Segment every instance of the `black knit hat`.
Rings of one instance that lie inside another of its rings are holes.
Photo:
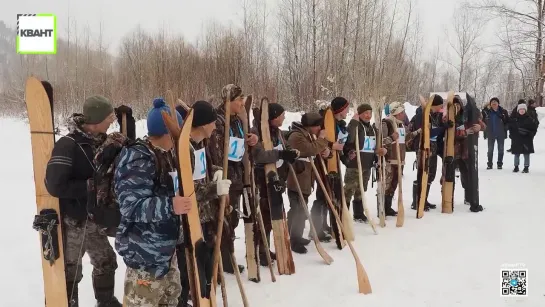
[[[444,101],[443,102],[443,98],[439,95],[435,94],[433,99],[432,106],[442,106]]]
[[[341,112],[349,106],[349,104],[347,100],[345,98],[341,97],[336,97],[332,100],[331,105],[331,107],[334,114],[337,114]]]
[[[367,111],[372,111],[372,107],[368,104],[364,103],[365,104],[362,104],[358,106],[357,111],[358,115],[363,113]]]
[[[268,103],[268,108],[269,120],[274,120],[285,112],[284,108],[279,104],[277,103],[270,103],[269,105]]]
[[[304,127],[306,127],[322,126],[323,121],[323,117],[318,113],[311,112],[309,113],[302,114],[301,123]]]
[[[194,111],[193,118],[192,127],[201,127],[216,121],[217,119],[217,112],[209,102],[205,101],[197,101],[192,105],[193,113]]]
[[[496,101],[499,105],[500,102],[498,98],[496,97],[492,97],[494,98],[491,98],[489,102],[492,103],[494,101]]]

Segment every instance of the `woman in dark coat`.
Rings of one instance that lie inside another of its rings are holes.
[[[512,141],[511,145],[512,153],[515,155],[514,160],[514,173],[519,171],[520,157],[521,153],[524,157],[524,168],[522,172],[525,173],[529,173],[530,158],[530,154],[534,153],[533,138],[537,131],[538,125],[534,118],[528,114],[527,105],[525,104],[519,104],[517,107],[517,112],[510,118],[509,127],[510,137]]]

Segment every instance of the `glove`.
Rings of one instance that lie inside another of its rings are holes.
[[[219,196],[228,195],[231,184],[231,180],[225,179],[227,180],[220,179],[216,181],[217,191],[217,195]]]
[[[222,179],[223,177],[223,171],[221,170],[219,170],[214,173],[212,181],[216,182]]]
[[[299,155],[299,152],[296,150],[283,150],[279,151],[279,158],[291,164],[295,162]]]

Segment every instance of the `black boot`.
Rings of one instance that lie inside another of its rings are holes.
[[[117,299],[114,295],[115,277],[115,273],[112,272],[107,274],[97,275],[92,278],[94,292],[97,303],[96,307],[122,307],[122,305]]]
[[[364,213],[362,200],[361,199],[359,200],[353,200],[353,217],[354,221],[359,222],[364,222],[364,221],[366,218]]]
[[[301,254],[306,254],[308,250],[306,248],[304,245],[296,241],[291,241],[291,248],[293,252]]]
[[[220,248],[222,260],[223,269],[224,273],[233,274],[234,274],[234,270],[231,261],[231,255],[228,249],[224,247],[223,243],[222,243]],[[244,270],[244,266],[240,265],[238,265],[239,274],[240,272],[241,274]]]
[[[484,210],[484,208],[480,205],[475,205],[471,204],[470,209],[471,212],[480,212]]]
[[[493,168],[493,163],[489,161],[487,164],[487,170],[489,170]]]
[[[525,166],[522,171],[522,173],[529,173],[529,167],[527,166]]]
[[[397,216],[397,212],[392,208],[393,195],[385,195],[385,215],[388,216]]]
[[[430,208],[431,209],[436,209],[436,205],[428,202],[428,198],[431,186],[431,183],[429,183],[427,184],[426,197],[425,208],[429,209],[427,210],[428,212]]]
[[[519,167],[517,166],[515,166],[513,172],[515,173],[519,172]]]
[[[417,181],[413,181],[413,187],[412,200],[411,209],[415,210],[417,209],[419,196],[420,190]]]

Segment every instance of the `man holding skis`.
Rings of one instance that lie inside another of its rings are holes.
[[[227,178],[234,183],[231,187],[229,198],[229,205],[233,209],[226,221],[230,230],[225,232],[225,240],[222,240],[221,249],[222,262],[224,272],[232,274],[234,273],[229,251],[234,248],[229,248],[229,244],[233,247],[235,238],[234,231],[239,223],[240,202],[244,187],[243,181],[244,175],[244,166],[242,162],[245,150],[244,142],[247,142],[250,147],[255,146],[258,140],[257,135],[249,133],[244,136],[243,129],[243,124],[238,115],[244,107],[244,96],[240,87],[233,84],[229,84],[224,87],[221,94],[223,103],[217,109],[218,118],[216,122],[216,128],[211,137],[208,146],[210,153],[212,164],[218,166],[223,166],[224,155],[228,156],[228,163]],[[226,103],[229,99],[230,122],[229,141],[229,152],[224,152],[226,109]],[[244,266],[238,265],[240,273],[244,270]]]
[[[373,165],[377,155],[384,156],[387,151],[383,148],[376,148],[376,137],[378,133],[375,125],[371,125],[370,121],[372,117],[372,107],[368,104],[360,104],[356,112],[348,124],[348,137],[343,150],[345,158],[346,171],[344,179],[344,191],[347,204],[350,207],[350,201],[353,195],[353,215],[354,221],[367,223],[369,218],[365,216],[364,211],[358,176],[362,176],[365,192],[366,192]],[[359,174],[356,154],[361,155],[361,164],[362,174]],[[355,146],[356,130],[358,131],[359,143],[362,148],[356,149]]]
[[[471,126],[466,121],[464,117],[464,108],[462,100],[460,96],[456,95],[453,100],[455,108],[455,128],[456,126],[454,142],[454,160],[456,167],[459,171],[461,184],[464,190],[464,204],[469,205],[472,212],[479,212],[483,210],[482,206],[473,204],[471,202],[472,197],[470,188],[469,187],[469,169],[470,165],[468,162],[469,156],[468,151],[467,136],[472,134],[479,133],[481,126],[477,124]]]
[[[430,151],[428,175],[428,180],[426,190],[424,211],[428,211],[436,208],[436,205],[428,202],[428,198],[431,185],[436,177],[438,150],[438,142],[443,139],[445,131],[450,125],[454,125],[454,123],[444,123],[442,119],[442,115],[441,111],[443,106],[443,98],[435,93],[433,98],[430,115],[430,124],[431,128],[430,135]],[[415,132],[422,128],[423,122],[423,115],[424,111],[422,106],[417,109],[417,110],[415,115],[411,121],[411,132]],[[421,177],[417,176],[417,180],[413,182],[413,199],[411,209],[416,210],[419,202],[421,189]],[[418,164],[419,174],[423,173],[423,166],[418,158],[419,163]],[[422,142],[422,134],[419,133],[420,142]]]
[[[274,149],[269,151],[264,150],[262,140],[252,147],[252,155],[255,166],[255,176],[256,184],[259,190],[260,199],[259,203],[266,234],[267,242],[260,241],[259,253],[260,265],[267,266],[266,252],[270,253],[272,260],[276,259],[276,254],[270,251],[270,234],[272,230],[270,207],[264,168],[264,164],[276,163],[277,171],[280,182],[284,187],[288,176],[289,171],[288,164],[294,163],[299,154],[297,150],[293,150],[288,147],[285,149],[279,137],[285,133],[280,130],[285,118],[285,110],[279,103],[268,103],[269,125],[269,130],[270,136]],[[252,133],[259,135],[260,122],[257,118],[261,118],[259,112],[254,113],[254,126],[252,129]],[[288,223],[290,219],[290,214],[288,211]],[[261,238],[260,234],[257,238]],[[292,242],[295,239],[291,238]]]
[[[421,132],[421,128],[409,133],[405,133],[408,130],[404,123],[406,117],[404,105],[400,102],[392,102],[390,105],[390,114],[382,120],[381,130],[384,136],[383,143],[387,150],[386,156],[385,175],[385,202],[384,204],[386,216],[397,216],[397,212],[392,207],[392,201],[399,183],[402,178],[398,178],[399,168],[405,166],[406,146],[406,142],[409,142]],[[396,142],[399,144],[399,154],[400,162],[397,158],[397,146],[394,146]]]
[[[100,231],[101,227],[88,218],[86,209],[87,201],[87,181],[93,177],[95,166],[93,162],[94,153],[105,140],[108,128],[115,119],[114,110],[109,100],[101,95],[87,98],[83,106],[83,114],[74,114],[70,120],[69,126],[70,132],[56,142],[46,169],[45,184],[48,191],[52,196],[59,198],[62,222],[66,283],[69,307],[79,307],[78,292],[78,285],[82,278],[82,258],[85,252],[89,255],[93,267],[92,280],[94,292],[98,307],[122,307],[114,295],[115,272],[117,268],[116,255],[105,234]]]

